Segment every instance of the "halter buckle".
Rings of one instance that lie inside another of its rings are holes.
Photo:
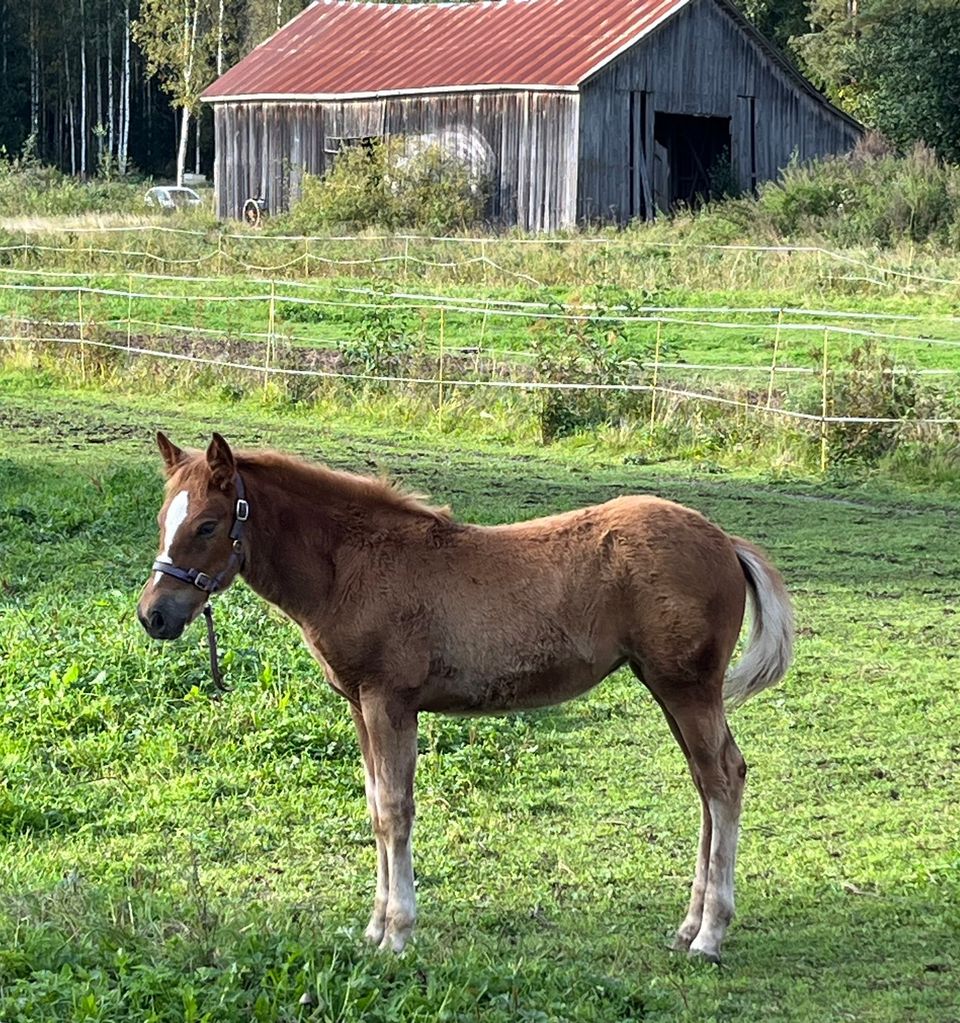
[[[249,507],[248,503],[244,498],[239,498],[236,503],[235,517],[238,522],[244,522],[248,520],[249,516]]]
[[[194,585],[198,588],[207,592],[212,591],[212,578],[207,573],[199,572],[194,579]]]

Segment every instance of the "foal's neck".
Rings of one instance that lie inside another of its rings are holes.
[[[447,511],[430,507],[382,482],[268,453],[239,457],[237,466],[245,481],[250,505],[249,542],[243,575],[253,590],[301,624],[316,617],[321,608],[334,606],[338,567],[348,547],[355,558],[363,556],[375,535],[413,542],[431,529],[452,524]]]

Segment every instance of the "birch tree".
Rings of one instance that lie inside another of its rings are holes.
[[[130,14],[130,0],[125,0],[124,13],[124,28],[123,61],[121,84],[121,115],[118,149],[118,168],[121,175],[126,174],[128,166],[128,157],[130,114],[130,85],[131,63],[130,55],[132,32],[132,24]]]
[[[133,27],[133,37],[144,55],[148,74],[157,77],[163,90],[169,95],[172,107],[180,111],[179,141],[176,164],[178,184],[182,184],[191,116],[198,110],[200,93],[213,79],[213,40],[217,0],[141,0],[139,17]]]
[[[87,171],[87,95],[88,91],[86,49],[86,14],[84,0],[79,0],[80,57],[80,126],[79,130],[80,148],[80,175],[85,178]]]

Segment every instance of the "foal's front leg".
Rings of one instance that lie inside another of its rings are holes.
[[[378,946],[384,937],[388,896],[388,863],[386,846],[382,834],[377,806],[377,784],[375,764],[369,737],[361,709],[351,702],[351,710],[363,759],[365,792],[368,810],[372,822],[377,854],[377,876],[374,906],[365,934],[366,941]]]
[[[416,912],[411,840],[414,815],[414,779],[417,755],[417,712],[390,705],[388,695],[361,693],[361,712],[373,760],[375,781],[375,813],[373,820],[378,840],[378,857],[385,852],[386,904],[380,948],[400,952],[412,934]],[[376,919],[379,903],[380,883],[384,870],[378,870],[378,901],[373,915]],[[371,920],[371,928],[368,932],[372,938],[375,920]]]

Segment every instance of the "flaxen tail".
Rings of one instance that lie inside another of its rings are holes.
[[[752,612],[752,623],[745,651],[739,662],[730,668],[724,681],[723,697],[727,708],[735,707],[783,678],[789,668],[793,654],[794,622],[791,601],[781,576],[757,547],[737,537],[731,537],[746,580]]]

